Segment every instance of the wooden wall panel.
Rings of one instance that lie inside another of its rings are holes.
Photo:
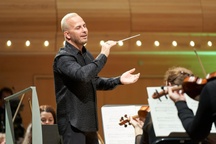
[[[56,2],[53,0],[40,1],[40,0],[36,1],[32,0],[20,0],[19,2],[11,0],[7,0],[0,3],[0,24],[1,22],[0,31],[1,35],[0,36],[0,52],[13,53],[23,53],[28,52],[32,53],[37,52],[52,52],[56,46],[55,41],[56,43],[56,26],[57,28],[56,19]],[[50,48],[44,48],[43,43],[47,39],[50,43]],[[12,46],[8,48],[6,45],[7,40],[12,40]],[[25,47],[25,41],[28,40],[32,43],[30,47]]]
[[[89,39],[86,46],[90,51],[95,53],[99,53],[101,49],[100,42],[102,40],[106,41],[109,40],[120,40],[127,37],[138,34],[142,34],[140,36],[130,40],[124,42],[124,45],[122,46],[117,45],[112,48],[111,52],[116,52],[120,53],[129,52],[129,53],[138,52],[142,53],[143,52],[166,51],[174,51],[178,52],[187,51],[193,51],[193,48],[195,48],[200,51],[216,51],[216,37],[214,33],[210,34],[211,33],[146,33],[116,33],[104,34],[96,33],[89,31]],[[34,33],[30,35],[29,33],[17,33],[13,35],[7,34],[0,35],[0,54],[18,55],[19,54],[28,54],[32,55],[39,54],[43,55],[46,54],[55,54],[59,49],[59,48],[63,46],[63,40],[64,42],[63,36],[60,31],[57,36],[53,33]],[[6,44],[7,40],[11,40],[13,46],[7,47]],[[31,45],[28,47],[25,46],[25,41],[30,39]],[[48,40],[50,44],[47,48],[43,45],[45,40]],[[154,46],[154,41],[160,41],[160,46],[158,47]],[[137,46],[136,43],[137,40],[139,40],[142,42],[142,46]],[[177,47],[172,46],[172,42],[174,40],[178,43]],[[207,44],[208,40],[212,41],[213,46],[209,47]],[[195,47],[190,46],[190,41],[195,41]]]
[[[3,32],[14,31],[18,32],[27,31],[31,32],[40,31],[53,31],[60,30],[59,23],[62,17],[69,12],[77,12],[87,21],[91,29],[96,32],[104,32],[117,31],[121,32],[148,31],[154,32],[169,31],[173,32],[177,31],[190,32],[201,32],[204,26],[207,31],[211,30],[215,31],[214,25],[215,23],[214,16],[215,18],[215,1],[193,0],[189,2],[185,0],[174,0],[176,1],[168,0],[162,2],[157,0],[152,1],[144,0],[128,1],[124,0],[118,1],[113,0],[109,1],[69,1],[68,0],[60,1],[47,0],[45,1],[30,1],[22,0],[17,3],[11,0],[0,3],[0,11],[1,15],[0,17],[2,26],[0,29]]]
[[[24,32],[20,32],[18,33],[13,34],[5,33],[1,33],[0,38],[0,53],[16,55],[23,54],[44,54],[56,52],[56,36],[54,32],[37,32],[32,33]],[[29,40],[31,44],[30,45],[28,48],[25,44],[25,43],[28,39]],[[9,39],[12,43],[12,44],[9,48],[6,44]],[[43,46],[45,41],[49,41],[49,46],[47,47]]]
[[[39,104],[42,105],[52,105],[55,109],[56,107],[55,93],[54,86],[54,80],[53,75],[35,75],[34,78],[34,86],[36,86],[37,94],[38,94]]]
[[[140,33],[142,35],[141,39],[144,45],[140,47],[135,46],[136,39],[125,41],[124,48],[120,47],[114,49],[113,51],[121,52],[122,51],[151,51],[157,50],[166,51],[170,50],[179,51],[186,50],[188,47],[189,39],[196,41],[198,48],[202,48],[202,50],[215,50],[215,42],[212,47],[206,47],[207,39],[215,41],[216,23],[216,5],[214,0],[210,0],[206,1],[202,0],[193,0],[188,2],[187,0],[169,0],[163,1],[155,0],[151,1],[147,0],[133,0],[129,1],[125,0],[115,1],[116,0],[104,1],[95,0],[90,2],[86,0],[82,1],[70,1],[66,0],[60,1],[48,0],[44,1],[22,0],[18,3],[10,0],[0,3],[0,21],[1,25],[0,30],[0,52],[10,54],[24,53],[31,54],[42,54],[46,53],[53,54],[62,46],[63,40],[63,35],[60,28],[60,22],[62,17],[67,13],[72,12],[76,12],[81,15],[86,22],[89,30],[89,39],[88,46],[95,52],[99,52],[101,48],[99,44],[100,40],[117,40]],[[171,45],[171,40],[175,38],[180,41],[178,47],[174,49]],[[154,47],[153,42],[156,40],[160,40],[161,44],[159,49]],[[46,50],[42,45],[45,40],[49,40],[50,45]],[[30,40],[32,44],[29,48],[24,47],[25,40]],[[7,40],[12,40],[12,47],[8,48],[5,44]]]
[[[82,1],[74,1],[67,0],[63,1],[57,1],[58,15],[58,19],[59,23],[60,21],[64,15],[71,12],[75,12],[82,16],[87,24],[88,28],[95,32],[101,32],[105,33],[114,32],[130,32],[130,26],[131,22],[130,17],[130,8],[129,4],[127,0],[121,0],[115,1],[117,0],[102,1],[98,0],[90,1],[86,0]]]
[[[36,0],[20,0],[19,2],[12,0],[8,0],[6,1],[2,1],[0,4],[0,24],[1,22],[0,32],[8,32],[12,34],[16,32],[35,32],[42,31],[40,32],[47,31],[52,32],[56,30],[56,4],[54,0],[45,0],[47,1],[40,0],[34,1]]]
[[[202,7],[203,13],[203,31],[206,32],[215,32],[216,30],[216,18],[215,20],[216,12],[216,5],[214,0],[210,0],[206,1],[207,0],[201,0]]]
[[[131,9],[132,27],[132,31],[158,32],[201,32],[202,30],[202,11],[201,7],[200,0],[193,0],[189,1],[185,0],[168,0],[164,1],[156,0],[151,1],[147,0],[141,0],[133,1],[131,0]]]

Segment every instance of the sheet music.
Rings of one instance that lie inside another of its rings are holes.
[[[128,127],[124,127],[124,125],[120,126],[119,124],[120,120],[120,118],[126,114],[128,115],[126,116],[132,116],[137,115],[137,113],[141,106],[144,106],[142,105],[106,105],[101,108],[102,114],[102,118],[104,134],[105,143],[108,144],[134,144],[135,142],[135,135],[133,126],[129,125],[126,126]]]
[[[169,136],[171,132],[178,133],[185,133],[185,131],[179,118],[178,119],[177,111],[176,107],[173,101],[167,96],[167,98],[164,96],[160,97],[161,101],[158,99],[153,99],[152,96],[155,91],[155,90],[159,91],[163,90],[159,87],[147,87],[148,99],[149,105],[151,110],[151,114],[154,128],[156,136]],[[186,96],[186,99],[188,107],[191,108],[195,115],[198,105],[198,101],[196,101],[192,99],[188,96]],[[216,127],[213,124],[212,128],[212,132],[216,132],[214,127]]]

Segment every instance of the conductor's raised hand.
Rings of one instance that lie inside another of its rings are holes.
[[[130,84],[134,83],[139,79],[140,73],[135,74],[131,74],[135,71],[135,68],[132,69],[128,71],[127,71],[121,75],[120,80],[122,84]]]
[[[111,46],[112,48],[115,44],[116,45],[117,42],[115,41],[110,40],[102,44],[101,51],[101,53],[106,55],[106,57],[108,57],[110,52]]]

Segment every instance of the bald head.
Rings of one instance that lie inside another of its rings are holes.
[[[67,14],[62,18],[61,23],[61,28],[63,32],[67,30],[69,26],[68,25],[68,21],[67,23],[68,19],[69,19],[76,16],[80,16],[76,13],[69,13]]]

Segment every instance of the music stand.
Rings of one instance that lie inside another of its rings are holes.
[[[4,97],[5,103],[5,112],[6,130],[6,140],[7,144],[14,144],[15,142],[14,129],[12,119],[12,114],[10,106],[10,100],[18,97],[21,95],[30,91],[32,91],[32,112],[33,110],[32,117],[32,144],[42,144],[42,135],[41,131],[42,131],[41,125],[40,114],[39,107],[38,98],[36,90],[36,87],[32,86],[28,88],[27,88],[12,95],[5,98]]]
[[[43,144],[59,144],[61,140],[60,137],[58,130],[58,128],[56,124],[52,124],[54,125],[42,125],[42,132],[43,140]]]

